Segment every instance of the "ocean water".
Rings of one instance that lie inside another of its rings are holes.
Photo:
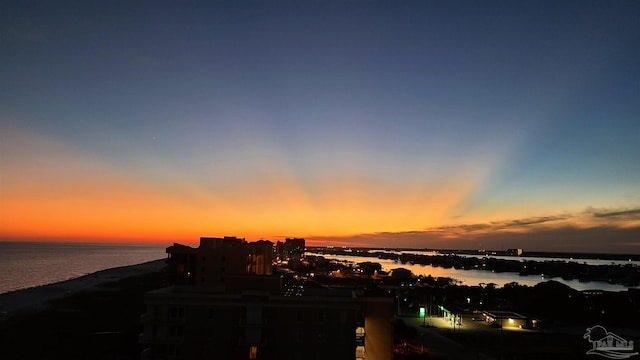
[[[67,243],[4,242],[0,242],[0,293],[6,292],[58,282],[78,277],[105,269],[136,264],[164,258],[166,246],[162,245],[95,244]]]

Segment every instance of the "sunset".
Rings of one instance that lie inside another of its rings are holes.
[[[16,2],[2,12],[2,65],[0,99],[0,238],[7,241],[194,242],[202,235],[235,235],[254,240],[304,237],[314,244],[386,247],[520,247],[541,250],[640,252],[640,101],[640,56],[637,2],[538,2],[534,3],[406,2],[400,7],[387,2],[328,2],[303,3],[194,3],[187,5],[114,3],[29,6]],[[541,241],[540,233],[555,240]]]
[[[47,359],[224,360],[539,360],[639,359],[640,325],[640,0],[140,0],[0,1],[0,350],[2,360]]]

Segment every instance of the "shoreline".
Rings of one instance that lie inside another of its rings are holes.
[[[355,252],[339,249],[307,250],[307,252],[316,256],[332,256],[350,261],[349,257],[355,257],[371,259],[366,261],[375,262],[382,260],[393,261],[397,267],[420,265],[457,271],[478,271],[487,273],[508,274],[516,274],[520,277],[533,276],[539,276],[550,279],[561,279],[565,281],[576,281],[580,283],[600,283],[623,287],[620,291],[625,291],[632,288],[638,288],[640,284],[640,275],[637,271],[638,266],[634,264],[616,265],[593,265],[571,261],[539,261],[533,260],[519,261],[517,256],[513,259],[468,257],[456,255],[397,254],[382,252]],[[615,290],[600,289],[604,291],[617,291]],[[512,281],[520,283],[518,279]]]
[[[153,272],[160,271],[165,265],[166,259],[163,258],[139,264],[111,268],[102,270],[75,278],[45,285],[22,289],[0,294],[0,321],[10,318],[16,315],[46,310],[50,305],[51,301],[83,292],[93,290],[106,284],[118,281],[125,278],[137,276]]]

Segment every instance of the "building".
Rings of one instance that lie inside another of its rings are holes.
[[[529,326],[532,327],[536,327],[538,321],[534,319],[527,321],[527,317],[515,312],[507,311],[493,311],[489,312],[482,312],[485,317],[485,321],[490,324],[507,328],[516,328]]]
[[[200,247],[196,249],[177,244],[168,248],[170,269],[178,281],[175,285],[145,294],[146,311],[141,317],[143,328],[139,341],[143,348],[142,359],[330,359],[391,360],[393,356],[393,298],[367,296],[361,291],[346,289],[302,289],[294,293],[284,291],[280,275],[272,273],[273,244],[267,240],[248,244],[242,239],[228,237],[224,238],[202,238]]]
[[[304,257],[305,247],[305,239],[301,238],[286,238],[283,248],[283,252],[284,258],[290,261],[298,261]]]
[[[264,240],[260,240],[249,244],[249,250],[250,254],[247,272],[250,274],[263,275],[272,275],[273,271],[274,251],[272,242]]]
[[[198,249],[176,243],[166,249],[168,256],[168,271],[174,284],[189,285],[201,285],[223,287],[226,277],[245,274],[268,275],[273,274],[273,243],[265,240],[249,243],[244,239],[233,237],[216,238],[202,237]]]
[[[284,243],[280,241],[277,241],[275,247],[275,254],[278,260],[280,261],[284,259]]]
[[[392,300],[388,298],[369,298],[352,291],[336,291],[326,290],[300,296],[285,296],[262,289],[258,291],[214,292],[202,287],[173,286],[150,292],[145,297],[148,311],[141,317],[144,328],[139,341],[144,346],[143,359],[342,359],[391,360],[393,343],[392,322]]]
[[[196,278],[197,260],[198,250],[191,247],[175,243],[165,250],[168,254],[167,265],[167,271],[170,281],[175,284],[194,284]]]
[[[522,256],[523,254],[523,249],[521,248],[514,248],[512,249],[507,249],[506,254],[506,255],[513,256]]]

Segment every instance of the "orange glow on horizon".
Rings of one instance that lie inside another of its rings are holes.
[[[536,210],[511,205],[509,213],[480,211],[457,218],[495,163],[456,168],[450,177],[405,178],[401,176],[382,178],[367,174],[358,169],[348,169],[343,172],[315,176],[311,179],[296,175],[278,149],[264,145],[272,159],[255,159],[262,164],[252,175],[208,174],[198,177],[170,168],[145,172],[129,172],[95,154],[88,154],[78,149],[33,135],[11,134],[0,141],[0,153],[12,153],[12,157],[0,157],[0,240],[86,241],[160,243],[197,243],[201,236],[239,236],[251,241],[262,239],[279,240],[289,237],[304,237],[313,245],[356,246],[379,246],[380,240],[372,241],[372,236],[381,233],[395,234],[394,239],[402,238],[404,232],[426,232],[432,241],[445,241],[489,233],[526,233],[534,229],[559,229],[565,226],[587,228],[603,225],[626,227],[640,226],[640,219],[620,221],[610,217],[595,217],[591,214],[574,209],[548,221],[515,223],[504,219],[527,218]]]
[[[159,239],[196,239],[204,235],[234,235],[254,239],[272,236],[328,236],[337,237],[384,231],[402,231],[433,226],[454,211],[475,185],[473,179],[430,181],[417,184],[370,179],[359,173],[315,179],[313,184],[303,184],[284,163],[276,169],[267,169],[250,177],[214,179],[211,184],[202,184],[179,173],[171,172],[171,182],[153,178],[135,177],[124,173],[98,157],[48,140],[30,136],[23,140],[18,136],[9,142],[27,142],[29,150],[9,159],[2,159],[1,166],[6,175],[2,177],[2,205],[0,209],[0,238],[139,239],[144,242]]]

